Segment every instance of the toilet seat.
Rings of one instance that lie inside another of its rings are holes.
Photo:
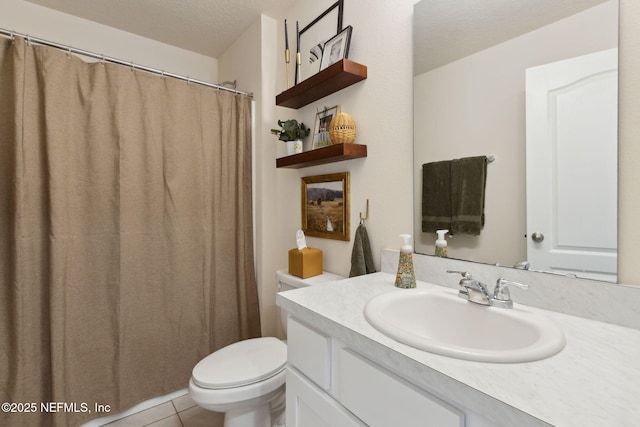
[[[226,389],[245,386],[263,381],[285,370],[287,355],[287,346],[280,340],[273,337],[265,337],[241,341],[225,347],[211,354],[202,360],[193,368],[192,379],[195,385],[202,388],[213,390]]]

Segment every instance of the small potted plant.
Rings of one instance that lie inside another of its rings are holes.
[[[277,135],[279,140],[287,143],[287,155],[290,155],[302,152],[302,139],[310,134],[310,129],[304,125],[305,124],[294,119],[284,121],[278,120],[279,129],[271,129],[271,133]]]

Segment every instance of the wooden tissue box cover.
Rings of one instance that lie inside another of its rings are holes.
[[[304,279],[322,274],[323,270],[323,255],[321,250],[316,248],[304,248],[300,250],[296,248],[288,250],[288,270],[289,274],[297,276]]]

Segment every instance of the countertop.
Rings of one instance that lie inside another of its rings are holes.
[[[526,308],[545,315],[563,330],[568,343],[561,352],[549,358],[534,362],[505,364],[466,361],[430,353],[397,342],[374,329],[364,318],[363,311],[368,300],[380,293],[405,291],[392,286],[396,276],[386,273],[376,273],[368,275],[277,293],[277,304],[295,317],[340,340],[369,358],[426,389],[434,391],[443,399],[464,404],[465,408],[504,426],[534,426],[543,425],[584,427],[623,426],[640,426],[640,331],[633,329],[531,307]],[[450,293],[456,291],[418,280],[417,288],[437,287]]]

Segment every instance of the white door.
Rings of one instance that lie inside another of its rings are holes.
[[[604,51],[532,68],[526,70],[526,110],[527,254],[532,269],[573,274],[582,277],[616,282],[617,261],[617,49]]]

